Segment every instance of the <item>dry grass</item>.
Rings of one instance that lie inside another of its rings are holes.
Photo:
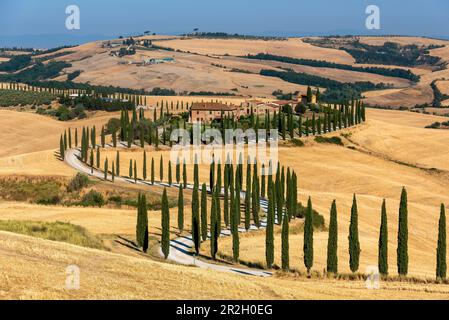
[[[381,290],[367,290],[363,281],[345,281],[308,279],[291,277],[284,277],[267,279],[229,274],[156,262],[147,259],[131,257],[13,234],[0,231],[0,251],[3,257],[0,261],[0,267],[3,271],[0,277],[1,284],[0,297],[4,299],[237,299],[291,299],[448,299],[449,285],[427,285],[408,283],[381,283]],[[65,286],[67,274],[66,267],[73,264],[80,268],[80,290],[67,290]]]

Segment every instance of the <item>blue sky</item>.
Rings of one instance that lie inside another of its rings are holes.
[[[148,30],[158,33],[171,34],[178,34],[190,31],[196,27],[203,31],[221,31],[246,34],[277,35],[287,36],[337,34],[387,34],[420,35],[449,38],[449,20],[445,16],[449,9],[449,2],[445,0],[312,0],[278,0],[274,1],[252,0],[125,0],[0,0],[0,46],[20,41],[25,45],[34,41],[43,46],[64,42],[81,42],[87,40],[142,32]],[[81,29],[76,31],[65,30],[65,7],[72,4],[78,5],[81,12]],[[365,7],[371,4],[379,5],[381,16],[381,30],[375,31],[365,29]]]

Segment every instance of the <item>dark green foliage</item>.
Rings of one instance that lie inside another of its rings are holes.
[[[233,257],[236,263],[239,259],[239,235],[238,228],[240,216],[240,210],[239,203],[238,201],[234,201],[233,208],[233,221],[231,229],[232,227],[233,253]],[[236,194],[235,199],[236,199],[240,196]]]
[[[192,238],[195,244],[195,249],[197,254],[199,254],[201,232],[200,227],[200,219],[199,212],[200,208],[198,191],[198,186],[195,185],[193,191],[192,196],[192,200],[191,204],[192,208]]]
[[[352,272],[356,272],[359,267],[360,247],[358,231],[358,216],[357,201],[354,193],[352,208],[351,209],[351,214],[349,232],[348,241],[349,239],[350,268]]]
[[[154,186],[155,178],[155,171],[154,158],[152,158],[151,161],[151,182]]]
[[[74,192],[82,190],[82,189],[88,185],[89,180],[86,174],[77,173],[74,178],[72,178],[69,182],[67,186],[67,191],[70,192]]]
[[[314,253],[313,248],[313,225],[312,202],[309,196],[308,202],[304,225],[304,237],[303,250],[304,256],[303,260],[308,273],[309,273],[313,265],[313,257]]]
[[[172,168],[171,161],[169,161],[168,166],[168,183],[171,187],[172,183]]]
[[[343,146],[343,143],[340,137],[334,136],[335,137],[330,137],[316,136],[314,140],[318,143],[336,144],[337,145]]]
[[[205,183],[203,183],[201,191],[201,236],[203,241],[207,241],[208,230],[207,225],[208,227],[207,220],[207,188]],[[211,221],[211,227],[212,225],[212,219]]]
[[[118,150],[117,149],[116,156],[116,175],[119,176],[120,176],[120,154]]]
[[[183,164],[183,187],[186,188],[187,184],[187,174],[186,163],[184,159]]]
[[[268,187],[268,210],[267,214],[266,237],[265,241],[266,243],[266,251],[265,249],[266,257],[266,264],[268,268],[271,268],[274,261],[274,226],[275,206],[274,202],[275,194],[271,180],[269,180]]]
[[[251,212],[251,192],[252,194],[251,186],[252,188],[251,181],[251,165],[248,161],[247,165],[246,180],[245,205],[245,210],[244,214],[245,218],[245,230],[249,230],[250,226]]]
[[[285,214],[282,225],[282,252],[281,256],[282,264],[282,269],[288,271],[289,269],[289,218],[287,214],[285,212]]]
[[[163,157],[161,154],[160,161],[160,169],[159,171],[160,175],[159,179],[160,177],[160,182],[163,182],[163,175],[164,177],[163,172],[164,171],[163,168],[164,170],[163,165]]]
[[[437,263],[436,274],[437,279],[445,280],[447,271],[446,252],[446,220],[445,209],[444,204],[441,204],[440,212],[439,227],[438,239],[437,252],[436,265]]]
[[[161,223],[162,227],[161,244],[162,251],[164,255],[165,258],[167,258],[169,254],[170,248],[170,220],[169,209],[167,193],[165,187],[164,189],[162,199],[162,212],[161,219],[162,219]]]
[[[405,187],[402,190],[400,204],[399,212],[398,235],[397,258],[397,263],[398,273],[401,277],[407,275],[408,271],[408,218],[407,197],[407,193]]]
[[[327,249],[327,272],[337,274],[338,272],[338,256],[337,252],[338,244],[338,234],[337,215],[337,211],[336,202],[335,199],[332,203],[330,212],[329,233]]]
[[[178,228],[181,233],[184,229],[184,206],[183,193],[183,189],[181,185],[179,186],[178,203]]]
[[[84,194],[81,200],[80,204],[83,206],[95,206],[102,207],[105,203],[104,196],[103,198],[102,194],[94,190],[90,190],[88,193]]]
[[[388,275],[388,224],[385,198],[382,203],[381,214],[381,221],[379,238],[378,251],[378,266],[380,274],[384,275]]]
[[[148,232],[148,218],[147,213],[146,196],[144,195],[139,194],[138,199],[137,216],[136,233],[136,237],[137,243],[139,247],[144,247],[145,242],[145,238],[149,237],[146,233]]]
[[[147,178],[147,160],[146,153],[144,150],[143,155],[143,163],[142,174],[143,180],[146,180]]]

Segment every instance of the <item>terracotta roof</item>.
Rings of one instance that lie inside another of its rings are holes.
[[[297,101],[291,100],[280,100],[276,101],[273,101],[272,103],[283,106],[284,105],[289,104],[293,104],[297,103]]]
[[[191,107],[191,110],[198,111],[234,111],[238,108],[234,105],[229,105],[221,103],[216,103],[206,102],[204,103],[193,103]]]

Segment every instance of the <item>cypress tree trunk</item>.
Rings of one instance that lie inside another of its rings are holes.
[[[162,251],[166,260],[167,256],[168,257],[170,249],[170,220],[168,201],[166,189],[164,188],[162,199],[162,230],[161,243]]]
[[[184,229],[184,208],[183,193],[183,189],[181,185],[179,186],[178,201],[178,228],[181,233]]]
[[[402,190],[399,212],[398,236],[397,259],[398,274],[401,276],[407,275],[408,271],[408,220],[407,197],[407,193],[405,187]]]
[[[380,274],[384,275],[388,275],[388,226],[386,208],[386,203],[384,198],[382,205],[381,212],[381,221],[379,238],[378,253],[378,266]]]
[[[271,268],[274,261],[274,204],[273,200],[275,196],[274,195],[274,191],[270,182],[268,184],[268,210],[267,214],[266,237],[266,262],[267,268]]]
[[[447,265],[446,260],[446,222],[445,209],[444,204],[441,204],[440,212],[439,227],[438,241],[437,252],[437,258],[436,264],[437,262],[436,276],[437,280],[446,280]]]
[[[304,256],[303,260],[308,273],[309,275],[311,269],[313,265],[313,253],[314,255],[313,248],[313,211],[311,198],[309,196],[308,202],[304,225],[304,233],[303,252]]]
[[[289,220],[287,215],[285,215],[283,220],[282,229],[282,269],[286,271],[290,270],[289,269]]]
[[[207,240],[208,229],[207,224],[207,188],[205,183],[203,183],[201,193],[201,232],[202,240],[205,241]],[[212,219],[211,221],[211,227],[212,225]]]
[[[350,268],[352,272],[356,272],[359,268],[359,264],[360,246],[358,234],[358,216],[357,203],[355,194],[354,194],[352,207],[351,210],[351,215],[348,240],[349,240]]]
[[[329,232],[328,242],[327,249],[327,272],[329,273],[338,274],[338,256],[337,252],[338,244],[338,234],[337,215],[337,211],[336,202],[337,201],[333,200],[330,213]]]

